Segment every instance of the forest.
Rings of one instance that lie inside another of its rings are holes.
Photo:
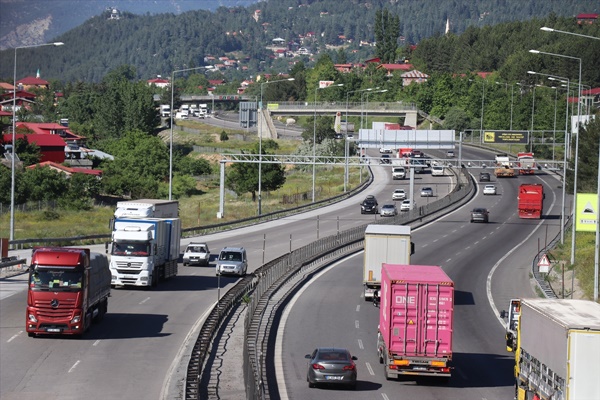
[[[108,72],[122,65],[133,65],[139,79],[150,79],[157,75],[168,76],[174,70],[204,65],[206,56],[229,57],[238,61],[237,67],[222,72],[228,80],[241,80],[267,72],[286,72],[299,60],[311,68],[319,55],[328,52],[339,62],[363,63],[374,55],[377,27],[376,13],[386,8],[395,18],[397,33],[395,40],[400,48],[421,47],[426,39],[443,35],[448,21],[452,35],[461,36],[466,41],[435,50],[431,57],[443,56],[417,66],[427,74],[443,68],[457,72],[496,70],[504,64],[515,48],[524,44],[523,38],[528,39],[522,23],[554,16],[567,24],[572,23],[576,14],[597,11],[597,2],[588,0],[542,1],[529,0],[517,1],[483,0],[458,1],[454,0],[423,1],[355,0],[279,0],[259,3],[248,7],[220,8],[213,12],[201,10],[175,14],[136,15],[125,12],[120,20],[109,20],[106,12],[54,39],[66,43],[59,48],[20,49],[17,55],[17,79],[34,75],[38,69],[45,80],[100,82]],[[276,57],[268,47],[274,38],[283,38],[290,47],[307,46],[314,56]],[[11,82],[15,52],[10,49],[0,52],[0,80]],[[480,40],[473,35],[487,33],[498,24],[507,24],[502,34],[487,41]],[[451,50],[455,46],[468,46],[459,54]],[[475,40],[484,51],[471,47]],[[408,55],[400,52],[397,60],[403,60]],[[595,28],[577,27],[581,31]]]

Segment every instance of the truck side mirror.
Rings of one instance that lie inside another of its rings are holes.
[[[410,253],[412,256],[415,252],[415,247],[414,242],[411,242],[410,244],[411,250],[410,248]]]
[[[108,255],[109,242],[105,242],[105,253],[107,253]]]
[[[506,310],[501,310],[500,314],[500,318],[505,319],[508,317],[507,312]]]

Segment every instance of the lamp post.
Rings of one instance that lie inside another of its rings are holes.
[[[514,84],[510,84],[511,88],[511,99],[510,118],[510,126],[509,130],[513,131],[512,130],[513,122],[513,117],[514,91]],[[508,83],[495,82],[496,84],[503,85],[501,84],[505,85],[506,90],[508,85]]]
[[[313,126],[313,157],[312,180],[312,202],[315,203],[315,191],[316,169],[316,118],[317,114],[316,113],[317,103],[316,105],[317,99],[317,91],[320,89],[324,89],[332,87],[340,87],[344,84],[333,84],[331,85],[322,87],[318,86],[315,89],[314,117]]]
[[[557,57],[573,59],[579,61],[578,92],[578,104],[577,111],[578,115],[577,120],[577,127],[578,131],[575,140],[575,155],[574,178],[573,209],[573,219],[577,208],[577,183],[578,161],[579,128],[581,120],[581,93],[582,63],[582,59],[575,57],[552,53],[543,52],[538,50],[529,50],[530,53],[537,54],[543,54]],[[575,223],[573,223],[572,233],[571,254],[571,258],[570,260],[571,264],[575,264],[575,242],[576,234]],[[600,157],[599,159],[599,165],[600,163]]]
[[[595,251],[594,282],[594,301],[598,301],[598,289],[600,250],[600,218],[597,217],[596,224]],[[600,38],[581,34],[558,30],[547,27],[542,27],[541,30],[551,32],[555,32],[577,36],[591,39],[600,40]],[[600,210],[600,154],[598,160],[598,175],[597,196],[598,198],[596,210]],[[574,264],[574,250],[575,226],[573,226],[573,237],[571,263]],[[578,130],[579,128],[580,118],[579,105],[581,101],[581,86],[579,86],[578,111]],[[579,85],[581,85],[581,59],[579,59],[580,63],[579,78]],[[575,171],[577,168],[577,156],[576,157]],[[576,142],[578,140],[579,134],[577,134]],[[576,184],[575,186],[575,194],[576,192]],[[577,154],[577,148],[575,153]]]
[[[263,87],[268,84],[273,83],[289,81],[294,81],[296,78],[290,78],[283,80],[261,82],[260,86],[260,95],[259,114],[260,112],[259,121],[258,131],[259,143],[259,159],[258,182],[258,216],[262,215],[262,121],[264,117],[262,114],[263,92]]]
[[[11,193],[10,216],[10,226],[9,239],[10,241],[14,240],[14,221],[15,193],[16,179],[15,175],[16,161],[16,103],[17,79],[17,50],[22,49],[50,46],[61,46],[65,44],[62,42],[54,42],[52,43],[47,43],[35,45],[23,46],[14,48],[14,63],[13,86],[12,122],[12,140],[11,163]]]
[[[173,124],[174,102],[175,81],[174,78],[176,73],[196,70],[203,69],[207,67],[203,66],[201,67],[197,67],[178,70],[172,71],[171,78],[171,102],[170,106],[171,110],[170,117],[170,136],[169,169],[169,200],[173,199],[172,198],[172,189],[173,167]]]
[[[344,190],[346,193],[349,179],[348,176],[348,163],[349,151],[348,134],[347,136],[348,128],[348,114],[349,94],[352,93],[370,91],[375,90],[380,88],[378,87],[376,88],[370,88],[351,91],[347,91],[346,108],[346,126],[345,149],[345,171]],[[361,105],[362,108],[362,102]],[[361,126],[362,129],[362,123]]]

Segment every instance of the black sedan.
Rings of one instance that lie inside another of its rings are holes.
[[[308,364],[307,381],[310,388],[314,388],[318,384],[332,384],[345,386],[356,390],[357,378],[357,368],[354,362],[358,358],[351,355],[347,349],[341,348],[317,348],[310,354],[308,354],[304,357],[309,360]]]

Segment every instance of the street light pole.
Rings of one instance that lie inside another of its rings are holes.
[[[172,200],[172,189],[173,167],[173,124],[174,102],[175,80],[174,78],[176,73],[195,70],[204,69],[207,67],[203,66],[201,67],[197,67],[172,71],[171,78],[171,101],[170,110],[171,108],[170,117],[170,129],[169,164],[169,200]]]
[[[315,203],[315,192],[316,170],[316,118],[317,116],[316,111],[317,103],[316,105],[317,99],[317,91],[320,89],[324,89],[332,87],[340,87],[344,84],[332,84],[332,85],[320,87],[318,85],[315,89],[314,115],[313,128],[313,157],[312,180],[312,202]]]
[[[594,301],[598,301],[598,289],[600,253],[600,218],[597,217],[596,222],[595,252],[594,279]],[[578,36],[591,39],[600,40],[600,38],[591,36],[558,30],[546,27],[539,28],[544,31],[555,32]],[[598,197],[596,210],[600,210],[600,154],[598,160],[598,174],[597,197]],[[581,100],[581,58],[580,60],[579,83],[580,87],[579,87],[578,110]],[[575,226],[573,226],[573,245],[574,247]],[[578,128],[579,130],[580,113],[578,113]],[[572,260],[574,260],[574,251],[572,251]],[[579,132],[578,131],[577,140],[579,136]],[[577,169],[577,164],[575,166]],[[575,189],[576,191],[576,184]]]
[[[290,81],[294,81],[296,78],[290,78],[283,80],[261,82],[260,87],[259,122],[258,126],[259,148],[259,159],[258,182],[258,216],[262,215],[262,121],[264,117],[262,112],[263,94],[263,86],[272,83]]]
[[[578,92],[578,103],[577,110],[578,114],[577,121],[577,134],[575,140],[575,155],[574,178],[573,209],[573,218],[574,220],[577,207],[577,184],[578,162],[578,155],[579,129],[581,121],[581,99],[582,59],[575,57],[552,53],[549,53],[536,50],[529,50],[530,53],[537,54],[542,54],[564,58],[574,59],[579,61]],[[576,236],[575,221],[573,220],[572,232],[571,255],[570,261],[572,265],[575,263],[575,240]],[[600,156],[599,158],[599,165],[600,163]]]
[[[11,163],[11,193],[10,216],[10,225],[9,240],[14,241],[14,229],[15,219],[14,215],[15,201],[15,196],[16,178],[15,174],[16,162],[16,102],[17,80],[17,50],[22,49],[49,46],[61,46],[65,44],[62,42],[55,42],[51,43],[47,43],[35,45],[23,46],[14,48],[14,63],[13,86],[12,122],[12,140]]]

